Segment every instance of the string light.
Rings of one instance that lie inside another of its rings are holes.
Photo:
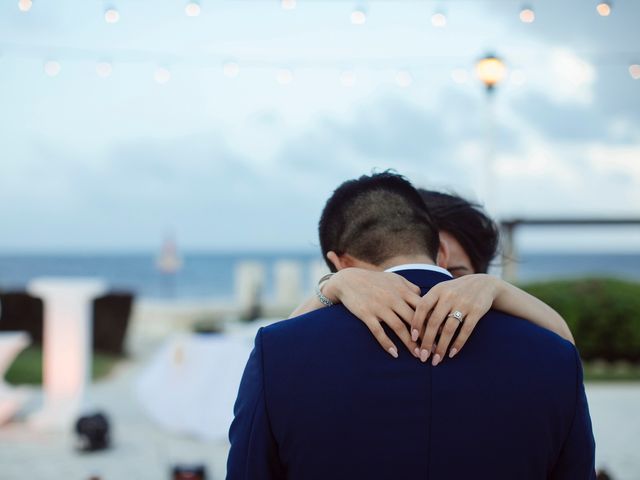
[[[363,25],[366,23],[367,17],[366,12],[364,8],[360,6],[357,6],[352,12],[350,17],[351,21],[352,24],[357,25]]]
[[[405,70],[398,70],[400,71],[396,72],[395,79],[398,86],[402,88],[406,88],[410,86],[413,82],[413,78],[410,72]]]
[[[441,28],[445,27],[447,23],[447,19],[444,13],[440,12],[437,12],[432,15],[431,20],[432,25],[437,28]]]
[[[533,23],[535,20],[535,14],[534,10],[530,7],[527,6],[522,8],[519,15],[520,20],[524,23]]]
[[[120,18],[120,15],[118,11],[114,8],[108,8],[105,12],[104,17],[106,22],[110,24],[114,24],[118,22]]]
[[[158,84],[163,85],[167,83],[171,78],[171,73],[167,68],[163,67],[158,67],[160,68],[157,68],[154,74],[154,79]]]
[[[46,75],[50,77],[54,77],[58,75],[61,71],[61,65],[59,62],[50,60],[52,61],[47,61],[44,66],[44,71]]]
[[[113,68],[111,63],[109,62],[99,62],[96,66],[96,72],[99,77],[104,78],[108,77],[112,74]]]
[[[451,73],[451,76],[454,82],[458,84],[463,84],[467,82],[469,77],[469,74],[467,70],[462,68],[456,68],[458,69],[454,69]]]
[[[355,72],[351,70],[347,70],[342,72],[340,76],[340,81],[343,86],[348,87],[354,87],[356,83],[357,79]]]
[[[608,1],[601,1],[596,7],[596,9],[599,15],[605,17],[610,15],[611,13],[612,7],[610,2]]]
[[[228,77],[230,78],[234,78],[238,76],[240,71],[240,68],[238,63],[233,61],[228,61],[223,64],[223,74]]]
[[[289,69],[279,69],[276,75],[276,78],[277,82],[281,85],[287,85],[293,82],[294,77],[293,72]]]
[[[19,0],[18,3],[18,7],[21,12],[27,12],[31,10],[32,6],[33,5],[32,0]]]
[[[281,8],[284,10],[292,10],[296,8],[297,4],[296,0],[281,0]]]
[[[640,80],[640,65],[638,64],[631,64],[629,68],[629,72],[631,76],[634,80]]]
[[[201,9],[200,4],[194,1],[191,1],[186,5],[185,10],[185,14],[189,17],[195,17],[199,16],[201,12]]]

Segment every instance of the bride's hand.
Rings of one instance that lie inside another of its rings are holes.
[[[381,324],[385,323],[391,328],[413,355],[418,345],[412,339],[408,328],[414,318],[414,310],[417,304],[421,301],[420,288],[402,277],[394,273],[378,272],[356,268],[346,268],[335,274],[324,286],[323,292],[329,299],[337,299],[353,314],[364,322],[384,350],[394,357],[398,356],[397,347],[386,334]]]
[[[485,274],[474,274],[464,276],[437,284],[422,298],[416,307],[411,329],[412,340],[416,340],[422,335],[422,341],[419,353],[420,358],[424,363],[431,355],[434,366],[441,362],[455,333],[460,329],[449,352],[450,359],[459,352],[471,334],[480,319],[491,307],[498,293],[499,287],[499,279]],[[462,326],[459,320],[449,315],[457,311],[461,312],[463,316]],[[435,341],[439,332],[440,335],[436,346]]]

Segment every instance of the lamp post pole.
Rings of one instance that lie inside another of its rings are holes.
[[[503,61],[498,57],[492,54],[488,54],[476,62],[476,74],[485,86],[487,100],[485,124],[486,148],[483,168],[481,197],[488,212],[495,215],[497,211],[497,201],[498,197],[497,184],[494,180],[495,173],[494,169],[496,137],[496,133],[495,108],[493,99],[497,85],[503,80],[506,73],[506,67]]]

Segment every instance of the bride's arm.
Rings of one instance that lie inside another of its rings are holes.
[[[291,318],[299,316],[319,309],[324,307],[325,305],[320,302],[316,296],[312,296],[303,301],[301,304],[296,307],[294,311],[290,314],[289,318]],[[328,297],[333,303],[337,303],[338,299],[332,299]],[[323,288],[323,293],[326,297],[326,293]]]
[[[397,347],[387,335],[381,325],[386,322],[399,337],[412,354],[419,356],[425,361],[431,356],[434,341],[442,326],[442,332],[435,352],[441,362],[458,326],[458,320],[447,319],[447,315],[455,310],[461,311],[466,317],[448,355],[453,356],[459,352],[482,316],[492,308],[526,319],[563,337],[573,343],[573,337],[564,319],[554,310],[543,302],[499,278],[483,274],[467,275],[453,280],[442,282],[433,287],[424,297],[419,297],[420,289],[397,274],[371,271],[357,268],[348,268],[337,273],[322,286],[322,293],[334,303],[340,302],[366,325],[383,348],[393,356],[397,356]],[[292,317],[324,307],[322,303],[314,296],[303,303],[293,312]],[[422,337],[421,348],[416,351],[418,337]],[[406,325],[412,325],[412,336],[408,331]]]
[[[412,335],[414,339],[422,333],[421,359],[425,361],[433,353],[432,362],[436,365],[442,360],[459,325],[459,320],[447,317],[451,312],[460,311],[464,316],[464,321],[449,351],[449,357],[455,356],[466,342],[481,317],[491,308],[525,319],[560,336],[574,344],[574,339],[568,326],[562,317],[557,312],[540,300],[518,288],[496,277],[484,274],[465,275],[457,279],[440,283],[431,289],[418,304],[412,324]],[[439,332],[440,336],[437,345],[433,345]]]
[[[387,324],[396,334],[413,356],[418,344],[411,339],[408,327],[414,317],[414,311],[417,304],[421,301],[420,288],[399,275],[356,268],[346,268],[336,273],[321,286],[322,294],[334,303],[342,303],[346,308],[366,325],[384,350],[394,357],[398,357],[398,350],[396,346],[386,333],[381,324]],[[315,296],[306,300],[294,310],[290,317],[297,316],[325,307]]]

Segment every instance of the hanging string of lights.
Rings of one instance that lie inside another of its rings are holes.
[[[411,65],[404,59],[406,67],[397,69],[397,61],[392,62],[387,59],[358,60],[355,65],[352,61],[348,67],[337,62],[313,62],[305,61],[269,62],[244,59],[242,61],[211,57],[204,59],[197,59],[194,63],[202,64],[207,68],[218,68],[221,64],[223,76],[234,79],[240,75],[241,68],[254,69],[270,69],[274,71],[276,81],[282,85],[288,85],[294,82],[296,70],[305,68],[328,69],[339,70],[339,82],[346,87],[354,87],[357,82],[356,70],[386,70],[391,72],[397,85],[404,88],[409,87],[414,81],[414,75],[418,70],[432,68],[443,61],[441,57],[422,56]],[[171,80],[170,64],[189,63],[189,59],[172,54],[148,52],[132,52],[138,62],[152,62],[159,65],[154,72],[153,77],[158,84],[165,84]],[[84,61],[102,58],[95,65],[96,74],[103,79],[111,76],[114,70],[113,61],[103,60],[106,56],[101,52],[73,49],[73,57]],[[621,53],[616,56],[637,59],[639,62],[615,61],[616,55],[609,53],[606,57],[606,65],[627,66],[629,74],[633,80],[640,80],[640,54]],[[350,14],[350,22],[358,28],[367,23],[369,4],[388,0],[357,0]],[[3,50],[8,51],[14,50],[43,58],[50,56],[49,52],[63,53],[66,49],[49,46],[43,47],[17,47],[10,45],[2,45]],[[434,8],[431,17],[431,25],[435,28],[445,28],[448,22],[444,0],[433,0]],[[532,2],[522,4],[517,17],[523,24],[530,24],[536,21],[536,14]],[[104,21],[110,25],[120,22],[120,14],[113,2],[105,5],[104,14]],[[51,77],[58,76],[62,70],[62,65],[59,60],[49,58],[44,63],[44,73]],[[184,12],[187,17],[199,17],[202,11],[201,0],[189,0],[185,3]],[[466,83],[471,75],[467,68],[454,68],[451,72],[451,79],[458,84]],[[597,14],[603,17],[612,15],[612,2],[604,0],[596,3],[595,8]],[[526,73],[520,68],[513,68],[510,77],[514,85],[522,85],[526,80]],[[17,5],[20,12],[29,13],[34,7],[34,0],[18,0]],[[296,9],[298,5],[298,0],[278,0],[282,9],[288,11]],[[449,56],[447,65],[458,60],[461,65],[470,65],[469,58],[456,59]],[[315,3],[337,0],[300,0]],[[516,2],[520,0],[492,0],[504,2]],[[120,59],[117,63],[129,63],[132,61]],[[472,0],[456,0],[457,3]]]
[[[367,20],[367,3],[396,2],[400,0],[357,0],[350,14],[350,20],[353,25],[364,25]],[[443,0],[432,0],[436,7],[431,17],[431,22],[434,27],[441,28],[447,26],[447,19]],[[534,23],[536,15],[532,5],[525,3],[520,8],[518,15],[522,23]],[[184,9],[185,15],[189,17],[196,17],[200,16],[202,8],[199,0],[188,0]],[[613,10],[612,2],[608,0],[600,0],[595,5],[595,11],[601,16],[606,17],[611,15]],[[107,23],[117,23],[120,19],[120,14],[116,7],[111,5],[105,9],[104,18]],[[33,9],[33,0],[18,0],[17,5],[20,11],[26,13]],[[298,5],[298,0],[279,0],[281,8],[288,11],[295,10]],[[343,0],[303,0],[309,3],[334,2]],[[521,0],[484,0],[505,3],[517,3]],[[475,0],[456,0],[454,3],[471,2]],[[408,2],[417,0],[404,0]]]

